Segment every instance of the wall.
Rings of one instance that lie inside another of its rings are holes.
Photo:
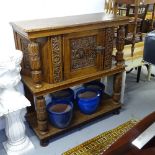
[[[0,51],[3,52],[7,50],[7,51],[11,51],[11,49],[15,47],[14,46],[13,38],[11,26],[10,27],[9,22],[13,21],[24,20],[34,19],[43,18],[47,18],[59,16],[65,16],[78,14],[82,14],[95,12],[99,12],[103,11],[104,4],[104,0],[25,0],[27,1],[21,0],[6,0],[1,2],[0,9],[1,22],[0,29]]]
[[[24,20],[34,19],[43,18],[47,18],[61,16],[66,16],[70,15],[83,14],[99,12],[103,11],[104,5],[104,0],[24,0],[4,0],[6,1],[1,1],[0,8],[0,21],[1,19],[0,26],[0,55],[2,58],[3,54],[3,53],[10,52],[15,48],[14,45],[13,35],[11,25],[10,27],[9,22],[13,21]],[[0,117],[0,129],[4,128],[4,119]]]

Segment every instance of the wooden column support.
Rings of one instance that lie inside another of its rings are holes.
[[[125,41],[125,30],[124,26],[120,26],[117,31],[116,47],[117,51],[116,56],[116,62],[117,60],[116,65],[122,65],[124,62],[123,56],[123,52]]]
[[[42,86],[41,81],[42,83],[42,77],[41,64],[39,51],[39,47],[38,43],[37,43],[32,42],[28,44],[29,60],[31,69],[31,73],[32,79],[34,83],[36,88],[40,88]]]
[[[117,102],[120,102],[121,96],[122,81],[122,72],[120,73],[118,73],[114,75],[114,80],[113,93],[113,100]]]
[[[36,97],[36,107],[37,117],[37,121],[38,125],[39,133],[42,135],[46,134],[48,131],[48,125],[47,116],[46,107],[45,100],[43,96],[39,96],[41,97]]]

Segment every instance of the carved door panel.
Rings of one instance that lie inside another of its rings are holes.
[[[101,29],[103,30],[96,30],[83,32],[75,33],[68,34],[64,35],[64,78],[67,79],[85,75],[91,73],[96,72],[99,70],[103,69],[104,46],[104,42],[105,30]]]

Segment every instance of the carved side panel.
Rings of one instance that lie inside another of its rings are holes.
[[[95,49],[97,45],[97,36],[87,36],[85,37],[75,38],[70,40],[70,44],[71,58],[71,71],[75,71],[79,69],[87,67],[96,66],[96,55],[97,57]]]
[[[105,43],[105,50],[104,59],[104,63],[103,68],[106,69],[110,69],[112,65],[112,55],[113,47],[114,33],[114,28],[106,28],[105,36],[106,34]]]
[[[29,70],[30,70],[30,64],[29,59],[28,48],[28,44],[29,42],[27,40],[21,39],[21,48],[23,52],[24,56],[23,54],[23,68]]]
[[[55,36],[51,38],[51,47],[52,57],[53,73],[53,81],[54,83],[59,82],[63,80],[62,71],[62,41],[61,36]]]
[[[28,51],[28,47],[29,41],[19,35],[20,34],[15,33],[14,38],[15,36],[16,42],[16,48],[22,51],[23,53],[23,57],[21,67],[22,65],[22,74],[30,76],[31,74],[30,70],[31,72],[29,58]]]

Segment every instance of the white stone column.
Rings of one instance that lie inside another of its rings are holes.
[[[6,114],[5,117],[6,124],[5,128],[5,132],[7,137],[7,141],[3,143],[4,148],[8,155],[23,155],[28,154],[29,151],[34,148],[34,147],[32,143],[25,133],[25,126],[22,119],[21,114],[21,112],[24,110],[22,109]]]
[[[123,103],[124,103],[124,99],[125,89],[126,75],[126,71],[123,72],[122,81],[121,93],[121,97],[120,102]]]
[[[30,103],[26,97],[24,96],[22,91],[19,91],[20,81],[21,80],[20,71],[21,69],[20,64],[23,56],[21,51],[17,50],[15,50],[15,51],[2,57],[0,57],[0,116],[4,116],[6,121],[5,123],[6,125],[5,130],[7,138],[7,141],[3,143],[3,145],[8,155],[27,155],[30,150],[34,148],[34,147],[27,135],[26,136],[25,130],[25,126],[23,122],[21,113],[26,107],[30,106]]]

